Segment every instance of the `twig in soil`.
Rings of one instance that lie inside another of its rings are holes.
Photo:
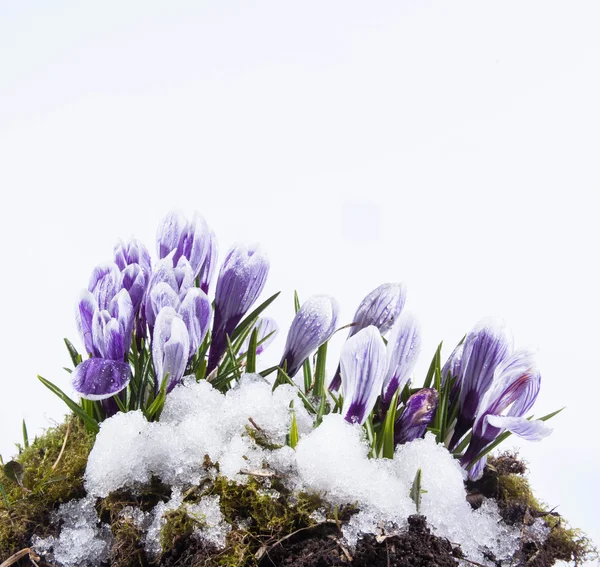
[[[252,417],[248,417],[248,420],[257,431],[263,431],[261,427],[256,423]]]
[[[37,561],[40,560],[40,557],[36,555],[32,548],[24,548],[11,556],[0,565],[0,567],[8,567],[11,565],[15,564],[20,560],[26,556],[29,556],[30,561],[37,567],[38,566]]]
[[[70,432],[71,423],[69,422],[67,425],[67,427],[63,443],[59,454],[55,462],[51,468],[52,471],[54,471],[58,465],[64,453]]]
[[[346,558],[349,562],[353,562],[353,558],[349,551],[341,542],[338,538],[332,535],[329,535],[328,538],[336,542],[344,554]]]
[[[258,477],[267,478],[283,478],[281,475],[273,471],[265,470],[257,470],[253,471],[247,470],[240,470],[239,473],[240,474]]]
[[[319,525],[318,523],[316,526],[309,526],[301,528],[279,539],[271,544],[263,544],[255,554],[255,559],[259,560],[272,549],[286,540],[301,532],[313,529]]]

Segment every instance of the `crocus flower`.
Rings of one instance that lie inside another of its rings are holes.
[[[198,276],[210,248],[210,230],[203,217],[197,213],[193,214],[192,222],[188,222],[183,214],[178,211],[172,211],[160,223],[157,232],[157,244],[159,259],[167,258],[173,252],[173,265],[176,266],[182,256],[191,264],[194,279]]]
[[[450,449],[454,448],[463,436],[473,424],[478,405],[491,384],[496,367],[512,352],[512,340],[505,327],[503,322],[493,319],[484,319],[478,323],[465,339],[460,367],[460,372],[458,380],[460,384],[459,401],[459,412],[453,436],[450,445]]]
[[[123,289],[127,290],[130,296],[133,305],[134,313],[138,313],[144,297],[149,281],[150,273],[145,271],[140,265],[135,263],[127,266],[125,268],[122,272],[122,281]]]
[[[127,243],[119,239],[114,248],[114,262],[122,272],[129,266],[134,264],[139,265],[149,278],[152,271],[151,266],[151,259],[148,249],[138,240],[133,238]]]
[[[131,377],[131,370],[129,364],[121,361],[99,358],[90,358],[85,360],[75,368],[71,376],[73,388],[83,398],[91,400],[107,400],[127,387]]]
[[[289,376],[294,376],[307,359],[315,350],[329,339],[335,331],[339,312],[339,304],[333,297],[326,295],[315,295],[306,300],[296,314],[289,329],[282,359],[279,366],[283,367],[286,363],[286,371]]]
[[[99,308],[96,300],[92,293],[88,290],[82,290],[76,309],[76,322],[78,330],[84,344],[85,350],[88,354],[94,354],[94,345],[92,333],[92,327],[94,312]]]
[[[240,350],[240,355],[247,352],[250,344],[251,335],[254,329],[257,329],[257,343],[256,354],[258,355],[262,353],[269,344],[273,341],[279,330],[276,322],[274,319],[267,317],[260,317],[253,327]],[[264,340],[267,336],[268,338]]]
[[[386,411],[394,395],[398,389],[404,388],[414,367],[421,348],[421,338],[418,323],[412,314],[405,312],[400,317],[392,329],[387,346],[388,367],[382,390],[382,409]]]
[[[248,246],[237,244],[230,249],[219,272],[214,303],[215,310],[212,340],[207,367],[209,374],[218,364],[220,359],[227,347],[226,335],[231,335],[242,318],[256,301],[264,287],[269,269],[269,263],[266,255],[258,245]]]
[[[194,282],[194,278],[193,271],[188,261],[183,257],[179,259],[177,266],[173,267],[172,261],[173,251],[167,257],[157,262],[149,283],[146,294],[144,307],[146,320],[151,329],[154,326],[156,317],[161,307],[169,305],[177,309],[180,303],[185,297],[189,289],[193,288]],[[167,286],[172,291],[166,291]],[[156,302],[160,296],[160,302]]]
[[[525,350],[519,350],[499,364],[495,370],[492,385],[482,398],[476,414],[471,441],[460,463],[467,468],[479,453],[505,430],[509,431],[528,440],[540,440],[551,433],[551,429],[541,420],[529,420],[523,416],[533,407],[540,388],[540,375],[535,366],[532,352]],[[479,478],[487,460],[482,458],[473,465],[468,473],[471,479]]]
[[[99,309],[107,309],[110,302],[117,293],[122,287],[122,276],[119,268],[115,262],[103,265],[97,266],[93,271],[89,281],[88,290],[92,293],[97,303]]]
[[[205,292],[198,288],[190,288],[179,307],[178,313],[181,317],[185,325],[189,335],[189,354],[188,358],[191,358],[198,350],[208,332],[212,315],[212,308],[211,303]]]
[[[132,336],[134,317],[132,302],[127,291],[123,288],[112,300],[107,311],[98,309],[94,312],[92,322],[92,339],[94,356],[123,362],[129,350]]]
[[[344,394],[344,401],[342,409],[342,415],[349,423],[358,423],[362,425],[372,410],[381,391],[387,368],[386,349],[379,331],[375,326],[368,326],[347,340],[342,350],[340,362],[341,366],[342,385]]]
[[[216,267],[218,254],[218,249],[216,237],[212,229],[209,229],[208,238],[207,254],[199,272],[200,284],[200,288],[207,294],[213,279]]]
[[[157,314],[153,337],[152,352],[157,388],[161,383],[168,373],[167,393],[171,391],[182,379],[189,359],[190,345],[190,338],[185,323],[172,307],[165,307]]]
[[[392,327],[397,318],[400,314],[404,306],[406,298],[406,286],[402,283],[387,283],[381,285],[367,295],[361,302],[353,318],[353,325],[350,329],[348,337],[352,336],[365,327],[372,325],[378,328],[381,334],[385,335]],[[340,374],[340,368],[339,365],[329,387],[333,391],[337,391],[341,383]]]
[[[434,388],[424,388],[410,396],[400,417],[395,424],[395,433],[394,437],[396,445],[406,443],[422,437],[425,434],[427,427],[433,419],[438,406],[439,394]]]

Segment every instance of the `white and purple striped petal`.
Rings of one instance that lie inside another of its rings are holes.
[[[146,319],[150,327],[154,326],[158,313],[165,307],[171,307],[176,310],[179,308],[180,304],[179,294],[165,282],[159,282],[158,284],[151,288],[146,300]]]
[[[226,335],[230,336],[242,318],[257,300],[264,287],[269,270],[269,262],[266,255],[258,245],[247,246],[240,244],[236,244],[230,249],[220,270],[217,282],[214,306],[215,311],[212,341],[207,368],[209,374],[218,364],[220,359],[227,347]]]
[[[388,367],[382,390],[382,406],[385,412],[398,388],[402,390],[408,381],[421,349],[421,337],[418,323],[411,313],[403,312],[393,327],[387,345]]]
[[[156,386],[160,385],[165,376],[169,374],[167,391],[171,391],[182,379],[189,359],[190,343],[189,335],[185,323],[172,307],[164,307],[157,315],[154,331],[152,347],[152,353],[156,377]]]
[[[314,295],[304,302],[296,314],[289,329],[284,350],[284,354],[280,363],[281,368],[286,363],[287,372],[289,376],[294,376],[306,360],[315,350],[329,339],[335,331],[337,324],[339,312],[339,305],[336,299],[328,295]]]
[[[189,359],[195,354],[206,336],[209,329],[212,315],[212,308],[210,300],[204,292],[199,288],[191,288],[187,293],[184,299],[179,307],[178,312],[187,328],[189,336]]]
[[[208,238],[207,253],[198,275],[200,279],[200,288],[207,294],[212,283],[216,269],[218,254],[218,247],[216,237],[212,229],[209,229]]]
[[[118,241],[114,248],[114,261],[122,272],[129,266],[133,264],[139,265],[149,279],[152,272],[151,265],[151,258],[148,250],[139,240],[132,238],[127,244],[122,240]]]
[[[406,286],[402,283],[389,283],[381,285],[367,295],[361,302],[353,318],[354,325],[350,330],[350,336],[352,336],[365,327],[372,325],[378,328],[381,334],[384,335],[390,330],[403,309],[406,298]]]
[[[123,289],[127,290],[130,296],[135,314],[139,311],[141,305],[148,285],[150,276],[139,264],[134,263],[125,267],[122,272],[123,281],[122,281]]]
[[[83,398],[91,400],[103,400],[111,397],[118,393],[128,386],[131,376],[131,370],[129,364],[119,361],[100,358],[91,358],[85,360],[77,366],[71,376],[73,388]]]
[[[96,300],[91,292],[87,290],[83,290],[80,296],[76,309],[76,322],[78,330],[84,344],[85,350],[88,354],[94,354],[95,348],[94,348],[92,328],[94,312],[97,310],[98,306]]]
[[[340,362],[344,401],[342,409],[342,415],[348,422],[363,424],[373,408],[381,391],[387,368],[386,349],[379,331],[375,326],[368,326],[347,340],[342,350]]]
[[[103,265],[97,266],[93,271],[89,282],[88,289],[96,299],[99,309],[107,309],[109,304],[112,299],[122,287],[122,276],[119,268],[115,262]]]
[[[181,211],[171,211],[162,220],[159,224],[157,231],[157,250],[159,259],[166,258],[172,252],[176,252],[182,235],[186,229],[187,225],[187,220]]]

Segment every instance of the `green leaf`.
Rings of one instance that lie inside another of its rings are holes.
[[[393,397],[385,417],[381,438],[381,448],[380,453],[383,458],[393,459],[394,456],[395,446],[394,438],[397,408],[398,404],[398,399],[400,394],[400,390],[397,390]]]
[[[28,433],[25,420],[23,418],[22,423],[22,430],[24,446],[25,449],[29,447],[29,444]]]
[[[99,432],[98,422],[88,415],[81,407],[65,394],[62,390],[46,379],[38,375],[38,379],[50,390],[62,400],[72,411],[82,419],[92,432],[97,433]]]
[[[300,303],[297,291],[295,289],[294,292],[294,303],[295,313],[297,313],[299,311],[300,307]]]
[[[168,381],[169,373],[167,373],[163,379],[158,393],[156,397],[152,403],[147,409],[145,413],[147,420],[152,421],[156,417],[158,420],[162,411],[166,397],[166,392]]]
[[[324,342],[318,349],[315,370],[315,379],[313,391],[313,395],[316,397],[323,397],[325,393],[325,388],[324,384],[325,380],[326,364],[328,342]]]
[[[256,373],[256,354],[258,334],[258,329],[254,328],[251,334],[247,353],[246,362],[246,368],[247,372],[252,373]]]
[[[82,356],[78,352],[71,342],[67,338],[63,338],[64,341],[67,348],[74,367],[75,367],[82,362]]]
[[[24,474],[24,468],[19,462],[12,460],[5,464],[3,468],[5,476],[10,480],[16,483],[20,486],[22,486],[22,481]]]
[[[314,415],[316,415],[318,412],[312,403],[304,393],[298,386],[287,374],[284,369],[278,367],[278,375],[277,380],[281,380],[280,384],[286,383],[291,385],[297,389],[299,395],[308,411]],[[277,386],[277,382],[273,385],[273,392]]]
[[[113,397],[113,399],[116,403],[119,409],[122,413],[127,413],[128,410],[125,403],[120,399],[120,395],[116,393]]]
[[[419,468],[416,473],[410,492],[410,496],[416,506],[417,514],[420,514],[421,508],[422,492],[422,470]]]
[[[234,331],[231,337],[231,341],[235,341],[240,334],[249,327],[251,327],[253,323],[253,319],[255,319],[279,296],[280,292],[277,292],[269,298],[247,316],[243,320]]]
[[[423,388],[430,388],[433,380],[436,368],[441,368],[441,355],[442,341],[438,347],[434,355],[427,373],[424,384]]]
[[[293,399],[290,405],[292,415],[292,419],[290,427],[289,440],[288,445],[293,449],[295,448],[299,440],[299,435],[296,414],[294,408],[294,404]]]

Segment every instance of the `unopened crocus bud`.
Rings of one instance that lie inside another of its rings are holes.
[[[146,275],[148,279],[152,271],[151,266],[151,258],[149,252],[142,242],[133,237],[129,242],[125,243],[122,239],[118,241],[114,248],[114,261],[122,272],[129,266],[135,264],[139,265]]]
[[[200,269],[199,275],[200,281],[200,288],[207,294],[211,285],[216,269],[218,254],[218,247],[216,237],[211,228],[208,234],[208,240],[207,253],[204,261]]]
[[[134,313],[138,313],[144,297],[148,283],[149,283],[150,273],[145,271],[140,265],[135,263],[127,266],[125,268],[122,272],[122,281],[123,289],[127,290],[130,296],[133,305]]]
[[[257,343],[256,354],[260,355],[272,341],[273,341],[279,330],[277,323],[274,319],[267,317],[260,317],[253,327],[252,331],[249,334],[240,350],[240,355],[247,352],[249,347],[252,332],[257,328]]]
[[[91,400],[104,400],[113,396],[127,387],[131,377],[131,370],[129,364],[121,361],[99,358],[90,358],[85,360],[76,367],[71,376],[74,390],[83,398]]]
[[[326,295],[314,295],[304,302],[296,314],[289,329],[283,356],[280,363],[281,368],[286,365],[288,376],[294,376],[306,360],[315,350],[329,339],[335,331],[339,313],[339,304],[333,297]]]
[[[85,347],[85,351],[89,354],[94,354],[94,348],[92,331],[93,319],[94,314],[98,307],[97,301],[91,292],[83,289],[76,307],[76,321],[77,327]]]
[[[394,323],[402,311],[406,300],[406,286],[402,283],[387,283],[381,285],[367,295],[361,302],[353,318],[353,325],[350,329],[348,337],[352,336],[365,327],[372,325],[379,329],[380,333],[384,335],[391,329]],[[329,386],[330,390],[337,391],[341,383],[340,372],[339,366]]]
[[[492,384],[483,397],[480,402],[474,422],[472,436],[468,448],[461,460],[461,465],[468,468],[481,451],[502,433],[507,430],[527,440],[537,441],[550,434],[552,430],[542,421],[526,419],[525,414],[532,408],[540,389],[541,377],[536,367],[533,352],[524,349],[516,351],[500,363],[495,369]],[[469,478],[476,479],[481,475],[486,459],[482,458],[469,469]]]
[[[459,412],[453,436],[449,446],[451,450],[456,446],[467,431],[472,427],[479,403],[491,384],[495,369],[512,351],[512,339],[507,330],[504,323],[500,320],[489,318],[480,321],[466,337],[463,349],[459,379],[460,383],[460,391],[458,395],[459,405]]]
[[[418,323],[412,314],[405,312],[400,317],[392,329],[387,345],[388,367],[382,390],[382,409],[386,411],[396,391],[404,388],[416,363],[421,347],[421,338]]]
[[[112,299],[108,310],[96,310],[93,316],[92,327],[93,355],[99,357],[123,362],[129,350],[131,342],[134,318],[133,307],[128,292],[123,289]]]
[[[434,418],[438,405],[439,396],[437,391],[433,388],[423,388],[411,396],[407,400],[406,405],[400,417],[396,422],[394,439],[396,445],[406,443],[422,437],[425,433],[428,426]]]
[[[190,341],[188,332],[185,323],[172,307],[165,307],[158,313],[154,330],[152,348],[152,353],[156,378],[156,388],[160,385],[168,373],[167,393],[171,391],[182,379],[189,359]]]
[[[195,212],[190,223],[180,211],[173,211],[167,215],[159,225],[157,233],[157,243],[159,258],[165,258],[173,251],[173,265],[177,265],[181,257],[186,258],[192,267],[194,279],[198,275],[207,255],[210,245],[210,230],[203,217]]]
[[[88,289],[92,294],[96,300],[99,309],[103,310],[108,308],[109,303],[122,287],[122,276],[119,267],[114,263],[110,263],[103,265],[97,266],[93,271],[89,282]]]
[[[347,422],[363,424],[372,410],[381,391],[387,368],[386,349],[379,331],[375,326],[369,326],[348,339],[343,347],[340,360],[341,368],[342,385],[344,396],[342,415]]]
[[[179,315],[181,316],[188,331],[190,341],[189,358],[191,358],[198,350],[208,332],[212,315],[212,308],[210,300],[204,292],[198,288],[191,288],[188,291],[178,310]]]
[[[230,249],[219,272],[214,303],[214,320],[212,340],[207,367],[209,373],[217,366],[221,357],[227,348],[227,336],[231,336],[234,330],[243,317],[257,300],[264,287],[269,269],[269,263],[266,255],[258,245],[248,246],[237,244]]]

